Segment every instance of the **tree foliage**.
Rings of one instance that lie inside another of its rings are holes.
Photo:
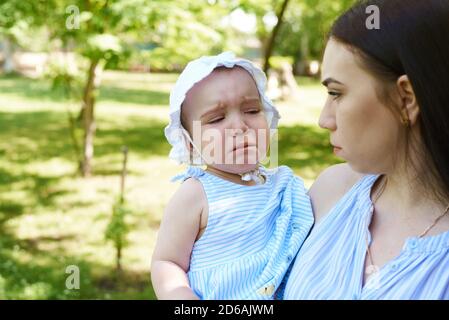
[[[141,56],[140,63],[156,69],[181,69],[189,61],[202,55],[214,54],[230,49],[241,55],[243,50],[238,40],[243,37],[225,21],[233,11],[239,9],[256,18],[255,36],[259,39],[262,46],[260,51],[265,53],[265,61],[272,54],[293,57],[294,61],[319,58],[324,44],[324,36],[336,16],[356,0],[290,0],[281,20],[276,23],[276,17],[288,0],[106,0],[5,0],[0,5],[0,32],[9,42],[14,41],[18,44],[26,45],[28,36],[36,29],[43,28],[50,44],[49,50],[56,49],[75,52],[84,58],[85,63],[81,65],[84,75],[80,118],[84,132],[82,162],[80,166],[84,176],[90,175],[95,132],[95,106],[101,68],[118,64],[137,53]],[[67,72],[61,71],[65,78]],[[61,78],[56,74],[55,79]]]

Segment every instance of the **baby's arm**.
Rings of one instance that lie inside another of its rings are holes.
[[[188,179],[181,186],[169,202],[166,208],[161,224],[157,241],[152,259],[151,274],[152,283],[158,299],[199,299],[190,287],[187,272],[189,268],[190,258],[193,245],[200,229],[201,215],[204,207],[205,197],[201,183],[195,179]]]

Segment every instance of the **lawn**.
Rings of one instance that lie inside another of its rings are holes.
[[[44,80],[35,80],[18,77],[0,77],[0,299],[155,299],[151,285],[149,269],[151,255],[164,205],[177,188],[168,179],[183,169],[168,159],[169,146],[162,131],[167,122],[169,92],[176,78],[177,74],[139,74],[105,71],[96,109],[97,129],[95,144],[94,176],[88,179],[80,178],[76,173],[76,158],[68,130],[67,109],[76,114],[79,105],[65,101],[61,95],[50,91],[50,84]],[[316,123],[325,97],[325,90],[315,81],[299,78],[300,94],[296,99],[277,103],[282,116],[279,132],[279,164],[288,165],[310,185],[321,170],[339,160],[332,155],[327,132],[317,127]],[[131,229],[128,238],[129,243],[123,253],[123,274],[121,282],[115,276],[115,254],[113,245],[105,240],[105,230],[112,212],[112,206],[119,192],[122,155],[120,150],[124,144],[129,147],[128,174],[126,182],[126,198],[132,209],[127,221]],[[66,267],[76,265],[80,271],[80,289],[66,289]]]

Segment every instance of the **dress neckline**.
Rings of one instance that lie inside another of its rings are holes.
[[[406,238],[400,253],[399,252],[398,258],[404,251],[417,252],[430,252],[437,251],[445,249],[449,247],[449,230],[447,230],[438,234],[421,238],[417,236],[411,236]],[[375,184],[381,177],[381,175],[370,175],[375,178],[368,186],[363,194],[363,198],[368,204],[369,209],[366,212],[365,218],[367,222],[366,227],[368,234],[368,238],[370,244],[371,242],[371,232],[369,231],[369,227],[371,224],[372,217],[374,209],[374,205],[371,196]]]
[[[272,170],[274,169],[265,169],[267,168],[261,166],[260,169],[265,178],[265,182],[263,184],[247,185],[241,184],[225,179],[224,178],[200,168],[200,170],[202,170],[204,174],[209,176],[215,179],[217,179],[228,184],[238,187],[247,188],[252,188],[257,189],[265,187],[268,185],[270,185],[272,181],[271,177],[273,173]]]

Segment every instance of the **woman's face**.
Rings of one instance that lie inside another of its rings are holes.
[[[330,141],[334,148],[334,153],[345,160],[356,171],[363,173],[384,173],[394,165],[395,156],[399,154],[403,133],[400,122],[390,109],[379,100],[376,94],[377,80],[357,64],[355,55],[344,45],[332,39],[327,44],[323,60],[322,71],[322,83],[328,88],[328,97],[321,113],[319,121],[320,127],[330,130]]]

